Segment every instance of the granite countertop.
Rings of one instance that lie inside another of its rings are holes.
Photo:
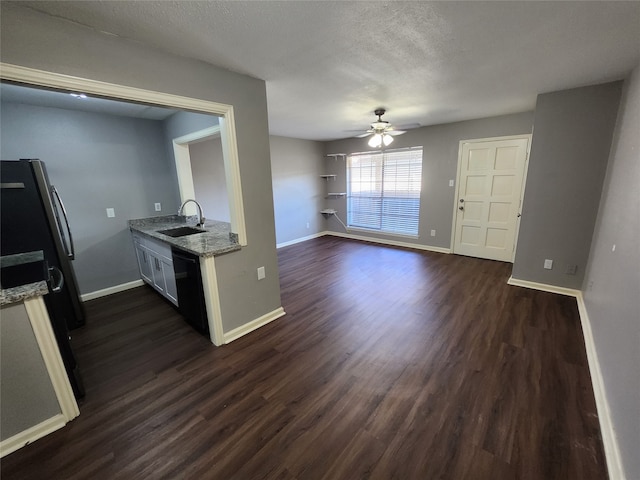
[[[40,281],[24,285],[6,289],[0,289],[0,306],[4,306],[38,296],[43,296],[49,293],[47,283],[44,281]]]
[[[171,215],[129,220],[130,231],[141,233],[152,238],[159,240],[193,254],[205,257],[220,255],[242,249],[237,240],[237,235],[231,232],[229,223],[206,219],[203,233],[178,237],[172,237],[159,233],[159,231],[183,226],[195,226],[198,220],[196,216],[187,216]]]
[[[45,279],[8,288],[0,288],[0,306],[11,304],[37,296],[42,296],[48,294],[48,287]],[[0,268],[9,270],[12,267],[33,263],[42,262],[44,258],[43,251],[29,252],[4,256],[0,257]],[[10,276],[16,275],[14,271]],[[16,276],[10,279],[16,280]],[[45,276],[43,272],[41,277]]]

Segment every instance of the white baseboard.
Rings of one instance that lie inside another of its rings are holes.
[[[285,311],[281,306],[279,308],[243,325],[228,332],[224,333],[224,343],[227,344],[259,328],[285,315]]]
[[[81,295],[81,300],[84,302],[124,291],[141,286],[145,283],[140,279],[134,281],[110,287],[96,291]]]
[[[299,243],[324,236],[333,236],[369,242],[386,245],[403,247],[421,250],[447,254],[451,253],[451,249],[447,248],[431,246],[399,241],[370,237],[348,233],[329,231],[323,231],[318,233],[290,241],[277,244],[277,248],[280,248]]]
[[[65,416],[61,413],[60,413],[7,439],[3,440],[0,444],[0,458],[5,456],[65,426],[67,422]]]
[[[621,460],[618,444],[611,416],[603,379],[590,323],[585,303],[581,291],[576,297],[581,321],[587,356],[592,382],[605,454],[606,458],[608,471],[610,480],[625,480],[625,475]]]
[[[327,235],[327,232],[320,232],[318,233],[299,238],[289,241],[276,244],[276,248],[281,248],[299,243],[316,238]]]
[[[403,247],[421,250],[447,254],[451,253],[450,248],[437,247],[399,241],[369,237],[340,232],[328,231],[323,233],[327,235],[351,239],[375,243],[393,246]]]
[[[510,277],[506,283],[510,285],[523,287],[536,290],[559,294],[576,297],[581,294],[580,290],[566,288],[553,285],[540,283],[517,279]]]
[[[507,283],[511,285],[576,297],[583,334],[589,369],[591,377],[601,433],[607,464],[608,471],[610,480],[626,480],[621,460],[620,453],[611,416],[603,379],[588,314],[581,291],[557,286],[515,279],[511,276]]]

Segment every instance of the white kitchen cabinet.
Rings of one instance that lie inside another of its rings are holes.
[[[167,298],[178,307],[178,298],[177,293],[176,280],[172,261],[171,264],[164,259],[160,262],[163,270],[163,275],[165,282],[165,293]]]
[[[162,266],[162,261],[160,260],[158,255],[151,252],[149,255],[152,261],[152,272],[153,286],[161,293],[166,296],[165,293],[166,293],[165,282],[166,284],[165,275],[165,270]]]
[[[145,247],[142,245],[137,237],[134,237],[134,243],[135,251],[138,263],[141,276],[143,280],[150,284],[153,284],[152,268],[150,256]]]
[[[177,306],[178,306],[176,283],[172,260],[168,258],[151,251],[149,254],[151,261],[153,281],[153,286],[164,296]]]
[[[133,235],[133,239],[140,272],[142,279],[175,305],[178,306],[177,291],[171,251],[171,247],[163,242],[146,237]]]

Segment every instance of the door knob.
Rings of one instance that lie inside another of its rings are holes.
[[[464,210],[464,207],[462,206],[460,206],[459,209],[459,210],[463,211],[461,210]]]
[[[460,203],[464,203],[464,199],[460,199],[459,201]]]

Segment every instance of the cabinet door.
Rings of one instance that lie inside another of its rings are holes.
[[[178,306],[178,299],[176,283],[175,274],[172,262],[167,261],[166,259],[160,258],[159,260],[161,263],[164,278],[165,286],[165,297],[177,306]]]
[[[151,260],[152,269],[153,277],[153,285],[158,291],[164,295],[166,290],[164,277],[161,259],[157,256],[149,253],[149,257]]]
[[[172,255],[170,246],[161,242],[146,238],[144,240],[134,235],[134,244],[141,275],[144,281],[153,286],[158,292],[177,306],[178,306],[176,281],[171,256]]]
[[[142,279],[146,282],[151,284],[153,283],[152,266],[152,261],[151,256],[147,250],[142,246],[136,242],[134,244],[140,272]]]

